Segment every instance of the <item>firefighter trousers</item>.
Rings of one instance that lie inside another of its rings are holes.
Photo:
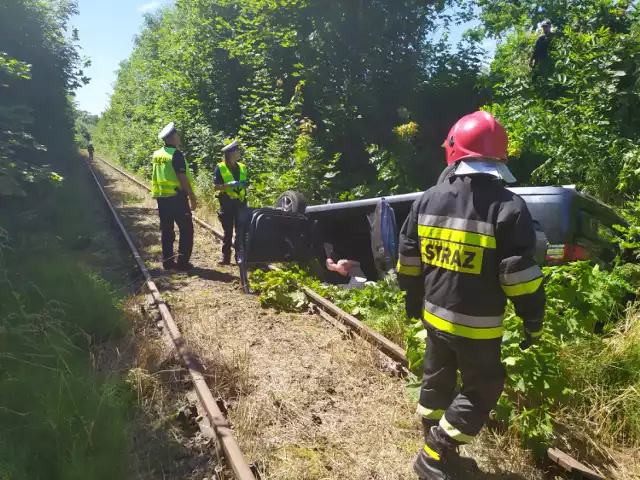
[[[503,389],[506,376],[506,371],[501,361],[501,339],[483,340],[470,339],[445,333],[428,326],[424,364],[424,370],[418,411],[422,416],[425,429],[433,425],[438,425],[455,446],[470,442],[480,431],[487,420],[491,410],[495,407]],[[458,370],[463,384],[458,390]]]

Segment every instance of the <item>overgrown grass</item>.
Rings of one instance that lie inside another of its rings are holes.
[[[545,268],[547,300],[545,335],[540,345],[523,352],[518,346],[523,337],[521,320],[516,318],[510,305],[507,310],[503,348],[503,359],[509,371],[504,393],[496,410],[495,419],[513,435],[537,453],[542,454],[546,445],[561,444],[567,448],[578,443],[592,444],[596,441],[607,447],[640,447],[640,317],[638,309],[628,307],[627,302],[635,297],[639,267],[628,263],[607,271],[583,261],[565,266]],[[252,286],[261,293],[261,301],[264,305],[291,310],[304,310],[308,305],[298,290],[301,284],[313,288],[384,335],[406,348],[411,367],[416,374],[420,374],[426,333],[421,324],[413,324],[406,319],[403,297],[393,277],[360,290],[346,290],[339,287],[324,285],[298,270],[278,272],[253,272]]]
[[[628,310],[626,317],[617,327],[604,338],[597,338],[592,341],[578,344],[567,352],[564,371],[578,386],[579,397],[574,410],[565,412],[565,417],[572,422],[578,423],[583,420],[585,428],[590,428],[596,436],[609,445],[620,443],[632,448],[640,448],[640,312],[636,305]]]
[[[30,192],[30,196],[17,202],[4,197],[0,213],[2,232],[0,254],[0,479],[101,479],[128,478],[130,469],[131,439],[130,421],[134,410],[133,398],[119,376],[100,371],[93,360],[92,345],[120,337],[126,329],[120,300],[107,283],[82,261],[91,253],[107,247],[93,238],[97,225],[92,215],[99,206],[83,197],[83,179],[66,179],[58,189],[48,187]],[[113,252],[111,262],[116,261],[117,252]]]

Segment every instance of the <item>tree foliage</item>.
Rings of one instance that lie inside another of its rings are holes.
[[[86,81],[82,69],[84,64],[76,48],[77,33],[67,36],[68,19],[78,10],[74,1],[62,1],[53,3],[30,0],[15,0],[0,3],[0,195],[25,196],[25,184],[33,183],[40,179],[60,180],[59,176],[44,166],[50,158],[69,156],[73,146],[72,126],[72,111],[68,97],[76,88]]]
[[[481,51],[477,41],[469,40],[457,51],[437,32],[446,31],[452,23],[466,18],[466,9],[451,15],[452,1],[431,3],[420,0],[369,0],[361,2],[317,0],[287,0],[275,3],[258,0],[178,0],[174,7],[147,17],[132,56],[121,65],[110,107],[99,124],[97,135],[100,146],[134,169],[149,172],[149,154],[157,144],[156,134],[165,122],[175,121],[184,132],[188,156],[210,173],[225,139],[237,136],[241,139],[252,175],[256,201],[271,201],[286,188],[299,188],[312,200],[365,195],[389,190],[412,191],[434,182],[443,167],[440,145],[450,125],[457,117],[477,108],[484,101],[478,88]],[[396,128],[407,124],[417,128],[410,136],[398,136]]]
[[[497,35],[508,32],[506,39],[499,44],[489,79],[493,87],[493,102],[487,107],[501,119],[510,133],[510,151],[516,171],[524,182],[535,184],[576,184],[606,201],[620,203],[638,190],[637,175],[640,147],[640,118],[637,113],[640,101],[640,16],[636,7],[627,2],[613,0],[551,1],[529,4],[506,1],[481,1],[484,8],[483,17],[487,33]],[[552,43],[549,66],[532,71],[528,65],[530,52],[536,37],[529,27],[546,16],[554,20],[556,30]]]
[[[84,149],[87,147],[88,142],[92,140],[92,136],[99,120],[99,116],[91,114],[89,112],[79,109],[74,104],[74,114],[75,124],[74,131],[76,144],[79,148]]]

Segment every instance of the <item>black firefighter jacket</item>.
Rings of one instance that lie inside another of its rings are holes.
[[[502,183],[487,175],[452,176],[425,192],[414,204],[401,230],[399,248],[398,276],[401,288],[406,291],[407,314],[414,318],[420,318],[431,327],[455,335],[473,339],[501,338],[504,313],[507,297],[514,303],[516,313],[524,322],[525,327],[535,335],[541,333],[545,301],[542,271],[534,260],[536,238],[531,216],[523,199],[505,188]]]

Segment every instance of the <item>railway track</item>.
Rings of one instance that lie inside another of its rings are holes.
[[[302,290],[307,297],[319,310],[319,315],[324,319],[334,324],[338,323],[343,325],[351,331],[358,335],[378,349],[391,360],[397,364],[398,369],[403,371],[403,374],[410,375],[407,370],[408,364],[408,360],[403,349],[360,321],[314,291],[305,287]],[[149,192],[151,191],[150,187],[140,181],[131,175],[104,159],[95,156],[95,158],[135,184]],[[222,239],[224,235],[213,226],[202,220],[194,216],[194,221],[202,227],[214,234],[217,238]],[[269,265],[269,268],[276,270],[279,268],[273,265]]]
[[[164,299],[154,281],[141,255],[121,220],[109,197],[102,186],[91,165],[87,162],[90,172],[108,207],[140,270],[146,281],[145,285],[159,311],[164,323],[164,331],[167,332],[177,351],[180,358],[187,369],[194,389],[214,431],[219,445],[222,449],[229,465],[234,473],[237,480],[257,480],[245,458],[234,436],[230,425],[218,406],[214,397],[205,380],[198,360],[189,352],[179,329]]]
[[[201,362],[189,350],[176,322],[151,273],[128,231],[89,161],[87,161],[90,172],[135,260],[146,281],[146,288],[162,316],[163,330],[169,336],[189,374],[191,382],[216,437],[218,444],[237,480],[257,480],[259,476],[256,466],[248,463],[233,434],[231,424],[222,412],[214,395],[206,383]],[[344,333],[355,334],[369,343],[386,359],[385,366],[401,375],[411,375],[406,369],[407,359],[400,347],[379,334],[314,291],[305,288],[304,293],[317,308],[316,313],[320,318],[338,328]],[[148,192],[150,188],[131,175],[103,159],[96,157],[96,159],[124,178]],[[214,227],[201,219],[193,217],[196,223],[219,239],[224,235]],[[269,265],[271,269],[278,270],[277,266]]]

